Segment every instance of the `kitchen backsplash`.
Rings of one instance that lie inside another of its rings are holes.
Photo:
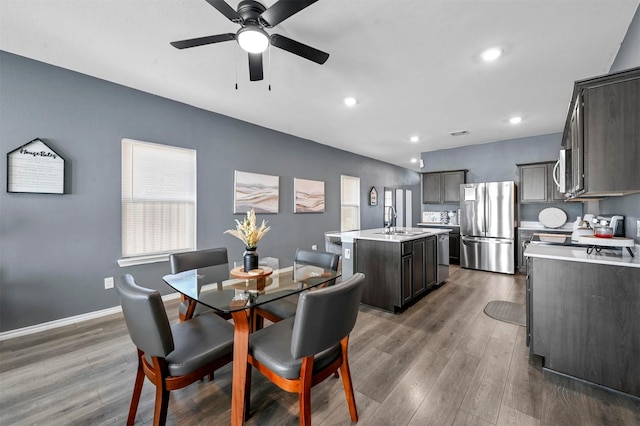
[[[444,210],[440,211],[422,211],[422,223],[427,223],[450,224],[458,224],[458,210],[453,211]]]

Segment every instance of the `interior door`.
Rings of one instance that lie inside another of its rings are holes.
[[[395,189],[395,206],[397,215],[396,222],[396,227],[405,227],[405,222],[404,199],[404,191],[401,189]]]
[[[405,222],[407,227],[412,227],[413,225],[412,214],[412,191],[410,190],[406,190],[405,193],[405,218],[406,218]]]

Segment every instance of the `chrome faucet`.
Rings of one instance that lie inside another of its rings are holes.
[[[393,206],[389,206],[385,208],[388,209],[388,210],[385,216],[386,216],[385,225],[385,230],[384,232],[388,234],[391,233],[395,232],[394,225],[393,227],[394,221],[397,217],[397,213],[395,208]]]

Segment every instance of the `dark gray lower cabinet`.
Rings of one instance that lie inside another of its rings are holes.
[[[534,231],[524,230],[518,230],[518,244],[517,248],[518,254],[518,268],[521,274],[527,274],[527,264],[525,256],[524,258],[524,253],[533,236]]]
[[[549,369],[605,386],[636,396],[640,396],[640,327],[638,319],[638,307],[640,303],[640,268],[605,265],[538,258],[529,258],[529,274],[527,284],[527,330],[531,353],[544,357],[544,366]]]
[[[395,312],[425,294],[430,287],[436,284],[437,260],[437,236],[430,236],[400,243],[384,241],[356,240],[354,249],[355,253],[354,272],[363,272],[367,277],[367,283],[363,291],[362,303],[392,312]]]

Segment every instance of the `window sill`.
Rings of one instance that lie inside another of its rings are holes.
[[[156,263],[169,261],[169,254],[165,253],[166,254],[161,254],[144,256],[140,256],[124,258],[118,259],[118,265],[121,267],[126,267],[139,265],[146,264]]]

